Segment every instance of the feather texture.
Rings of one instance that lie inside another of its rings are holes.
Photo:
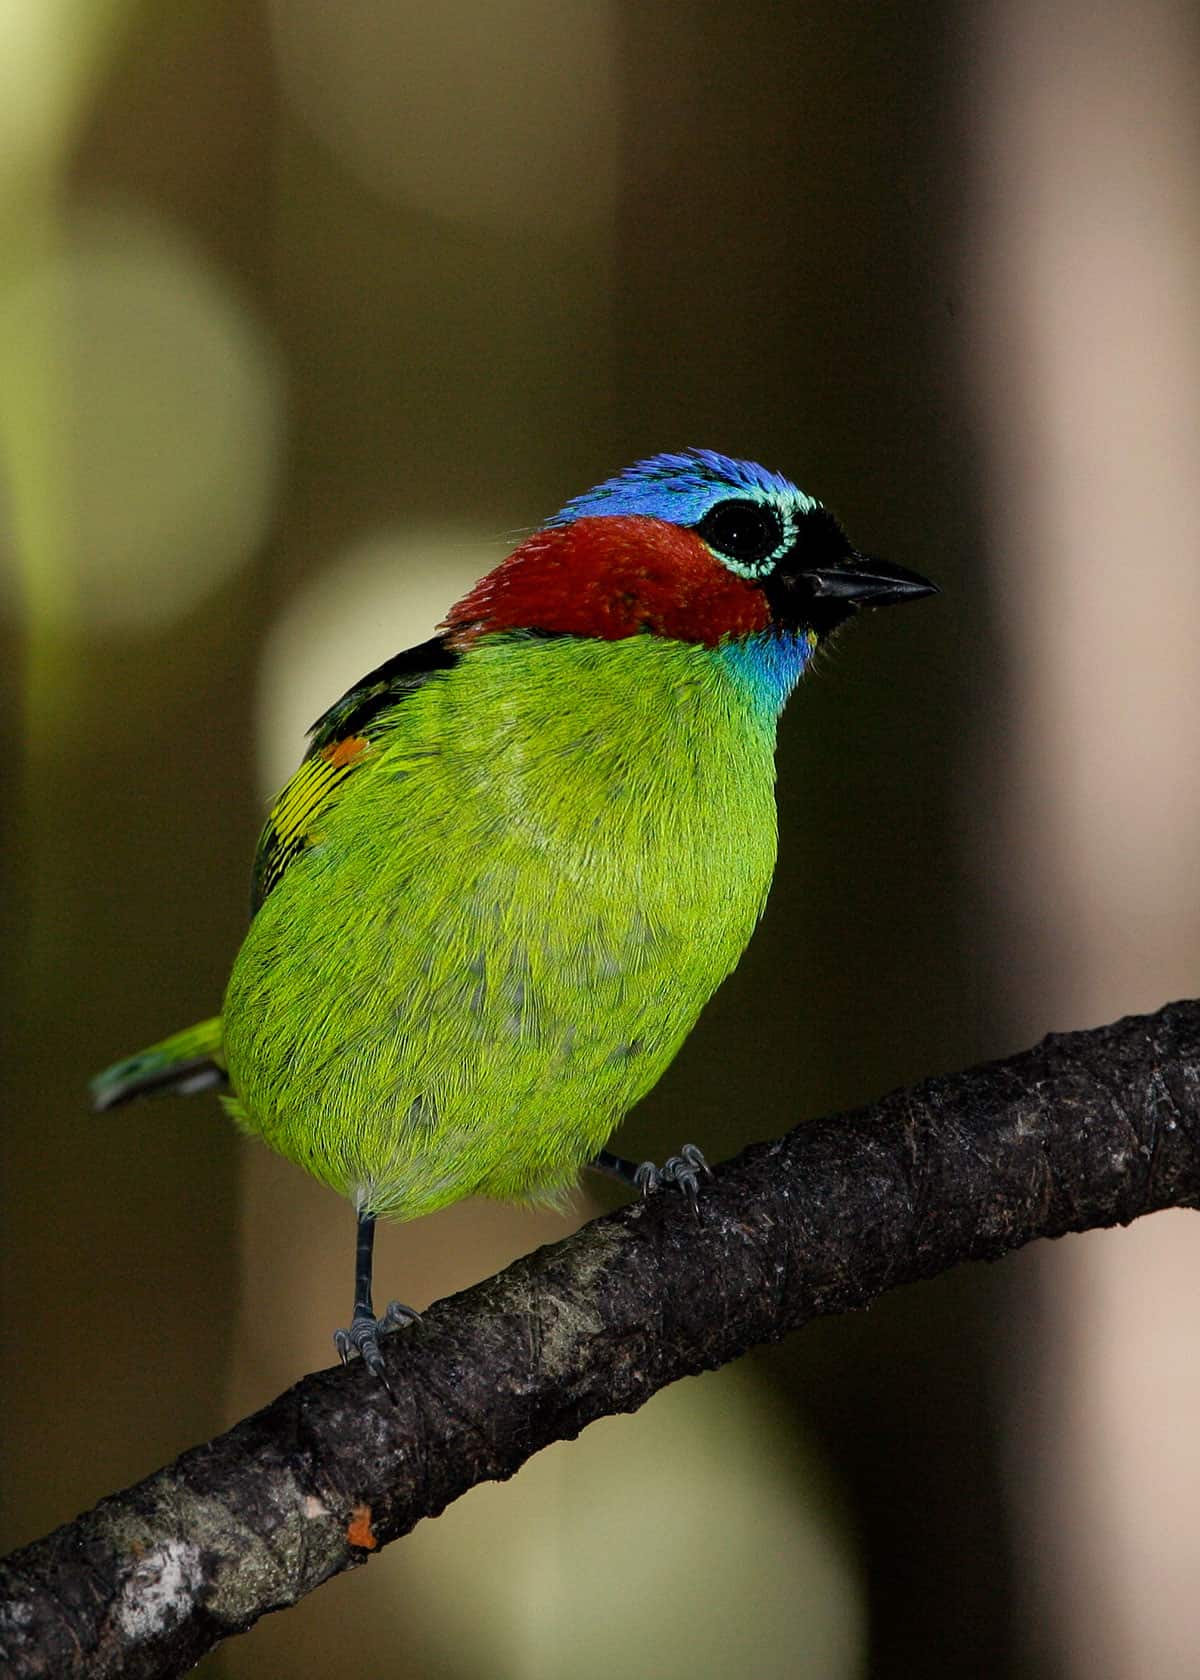
[[[374,669],[324,713],[262,832],[254,869],[252,922],[230,977],[222,1014],[108,1070],[92,1087],[99,1108],[151,1090],[229,1085],[227,1108],[240,1125],[355,1201],[360,1213],[413,1217],[474,1193],[515,1200],[557,1198],[669,1064],[711,994],[735,965],[763,908],[775,862],[774,748],[777,717],[818,642],[861,607],[931,592],[925,579],[856,552],[831,514],[780,475],[702,449],[645,459],[569,503],[453,607],[440,635]],[[369,1243],[354,1323],[370,1326]]]
[[[459,665],[377,718],[371,750],[325,811],[320,830],[261,907],[235,965],[224,1006],[224,1040],[239,1123],[369,1210],[410,1218],[473,1192],[519,1200],[561,1193],[627,1110],[658,1078],[749,938],[764,901],[775,859],[773,753],[776,706],[711,649],[639,635],[614,643],[498,635],[481,638]]]
[[[320,717],[310,731],[310,745],[303,761],[280,793],[259,838],[252,875],[251,914],[256,914],[265,898],[278,885],[290,863],[313,842],[319,832],[321,818],[344,779],[364,762],[380,718],[438,673],[453,668],[460,657],[440,635],[394,657],[364,677]]]
[[[223,1059],[221,1022],[218,1016],[194,1025],[110,1067],[91,1081],[90,1088],[94,1110],[105,1112],[135,1098],[162,1093],[190,1094],[227,1085],[227,1077]]]
[[[657,518],[681,526],[695,525],[716,501],[733,496],[744,496],[765,501],[802,515],[819,509],[821,504],[783,477],[751,461],[737,460],[708,449],[693,449],[663,454],[644,459],[572,500],[546,524],[554,528],[584,517],[635,514]]]

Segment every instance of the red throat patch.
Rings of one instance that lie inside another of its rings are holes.
[[[761,588],[729,571],[694,533],[654,518],[634,515],[582,518],[565,526],[539,532],[516,549],[452,608],[444,623],[452,646],[463,648],[484,633],[523,629],[615,640],[646,632],[671,639],[715,647],[726,636],[742,636],[766,629],[771,624],[768,604]]]

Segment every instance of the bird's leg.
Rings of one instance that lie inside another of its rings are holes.
[[[378,1338],[380,1334],[393,1327],[420,1321],[420,1315],[413,1309],[393,1300],[379,1319],[374,1315],[372,1282],[375,1217],[360,1210],[358,1217],[353,1315],[350,1328],[335,1330],[333,1340],[343,1363],[348,1363],[353,1352],[359,1353],[368,1369],[377,1377],[393,1400],[395,1396],[388,1382]]]
[[[640,1191],[643,1197],[674,1184],[687,1195],[694,1211],[698,1211],[698,1195],[702,1174],[712,1179],[713,1173],[699,1148],[692,1144],[684,1144],[676,1155],[670,1157],[661,1168],[651,1161],[633,1163],[607,1150],[602,1150],[586,1164],[592,1169]]]

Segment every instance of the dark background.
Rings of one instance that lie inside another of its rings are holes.
[[[1197,925],[1195,450],[1195,45],[1185,10],[1161,6],[638,3],[232,4],[62,3],[0,41],[0,438],[4,706],[5,1332],[3,1539],[17,1545],[215,1431],[330,1355],[349,1284],[351,1213],[235,1134],[211,1097],[89,1116],[83,1087],[97,1067],[215,1009],[246,915],[249,863],[266,800],[299,754],[305,725],[359,673],[420,636],[512,537],[618,467],[655,450],[703,444],[779,467],[837,511],[861,546],[933,575],[942,597],[851,630],[806,682],[780,734],[780,871],[763,929],[671,1072],[624,1130],[635,1158],[695,1137],[716,1157],[812,1114],[1193,988]],[[995,1676],[1188,1672],[1195,1452],[1172,1456],[1172,1418],[1195,1404],[1190,1231],[1166,1219],[1168,1259],[1140,1232],[945,1277],[660,1398],[639,1417],[600,1425],[209,1660],[204,1674],[605,1675]],[[422,1305],[568,1228],[559,1218],[470,1205],[381,1237],[380,1287]],[[1136,1365],[1169,1469],[1153,1461],[1119,1374]],[[1144,1543],[1151,1512],[1169,1534],[1179,1588]]]

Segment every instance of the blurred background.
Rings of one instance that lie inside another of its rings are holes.
[[[463,587],[569,496],[647,452],[702,444],[778,466],[835,509],[861,544],[936,577],[942,598],[850,630],[785,716],[780,752],[781,869],[765,925],[674,1068],[622,1135],[635,1159],[694,1137],[713,1155],[909,1081],[1196,991],[1200,954],[1200,490],[1200,46],[1195,8],[1162,0],[986,0],[986,4],[661,0],[338,0],[46,0],[0,6],[0,670],[3,674],[3,1543],[21,1544],[228,1424],[331,1355],[350,1289],[351,1211],[233,1131],[210,1096],[90,1117],[84,1084],[97,1067],[215,1009],[247,915],[248,871],[261,818],[316,714],[366,669],[425,635]],[[1180,1213],[951,1274],[661,1395],[639,1415],[597,1425],[210,1658],[207,1680],[333,1673],[533,1680],[600,1675],[1193,1677],[1200,1638],[1200,1327],[1194,1307],[1200,1226]],[[381,1235],[380,1288],[422,1306],[568,1230],[572,1220],[472,1204]]]

